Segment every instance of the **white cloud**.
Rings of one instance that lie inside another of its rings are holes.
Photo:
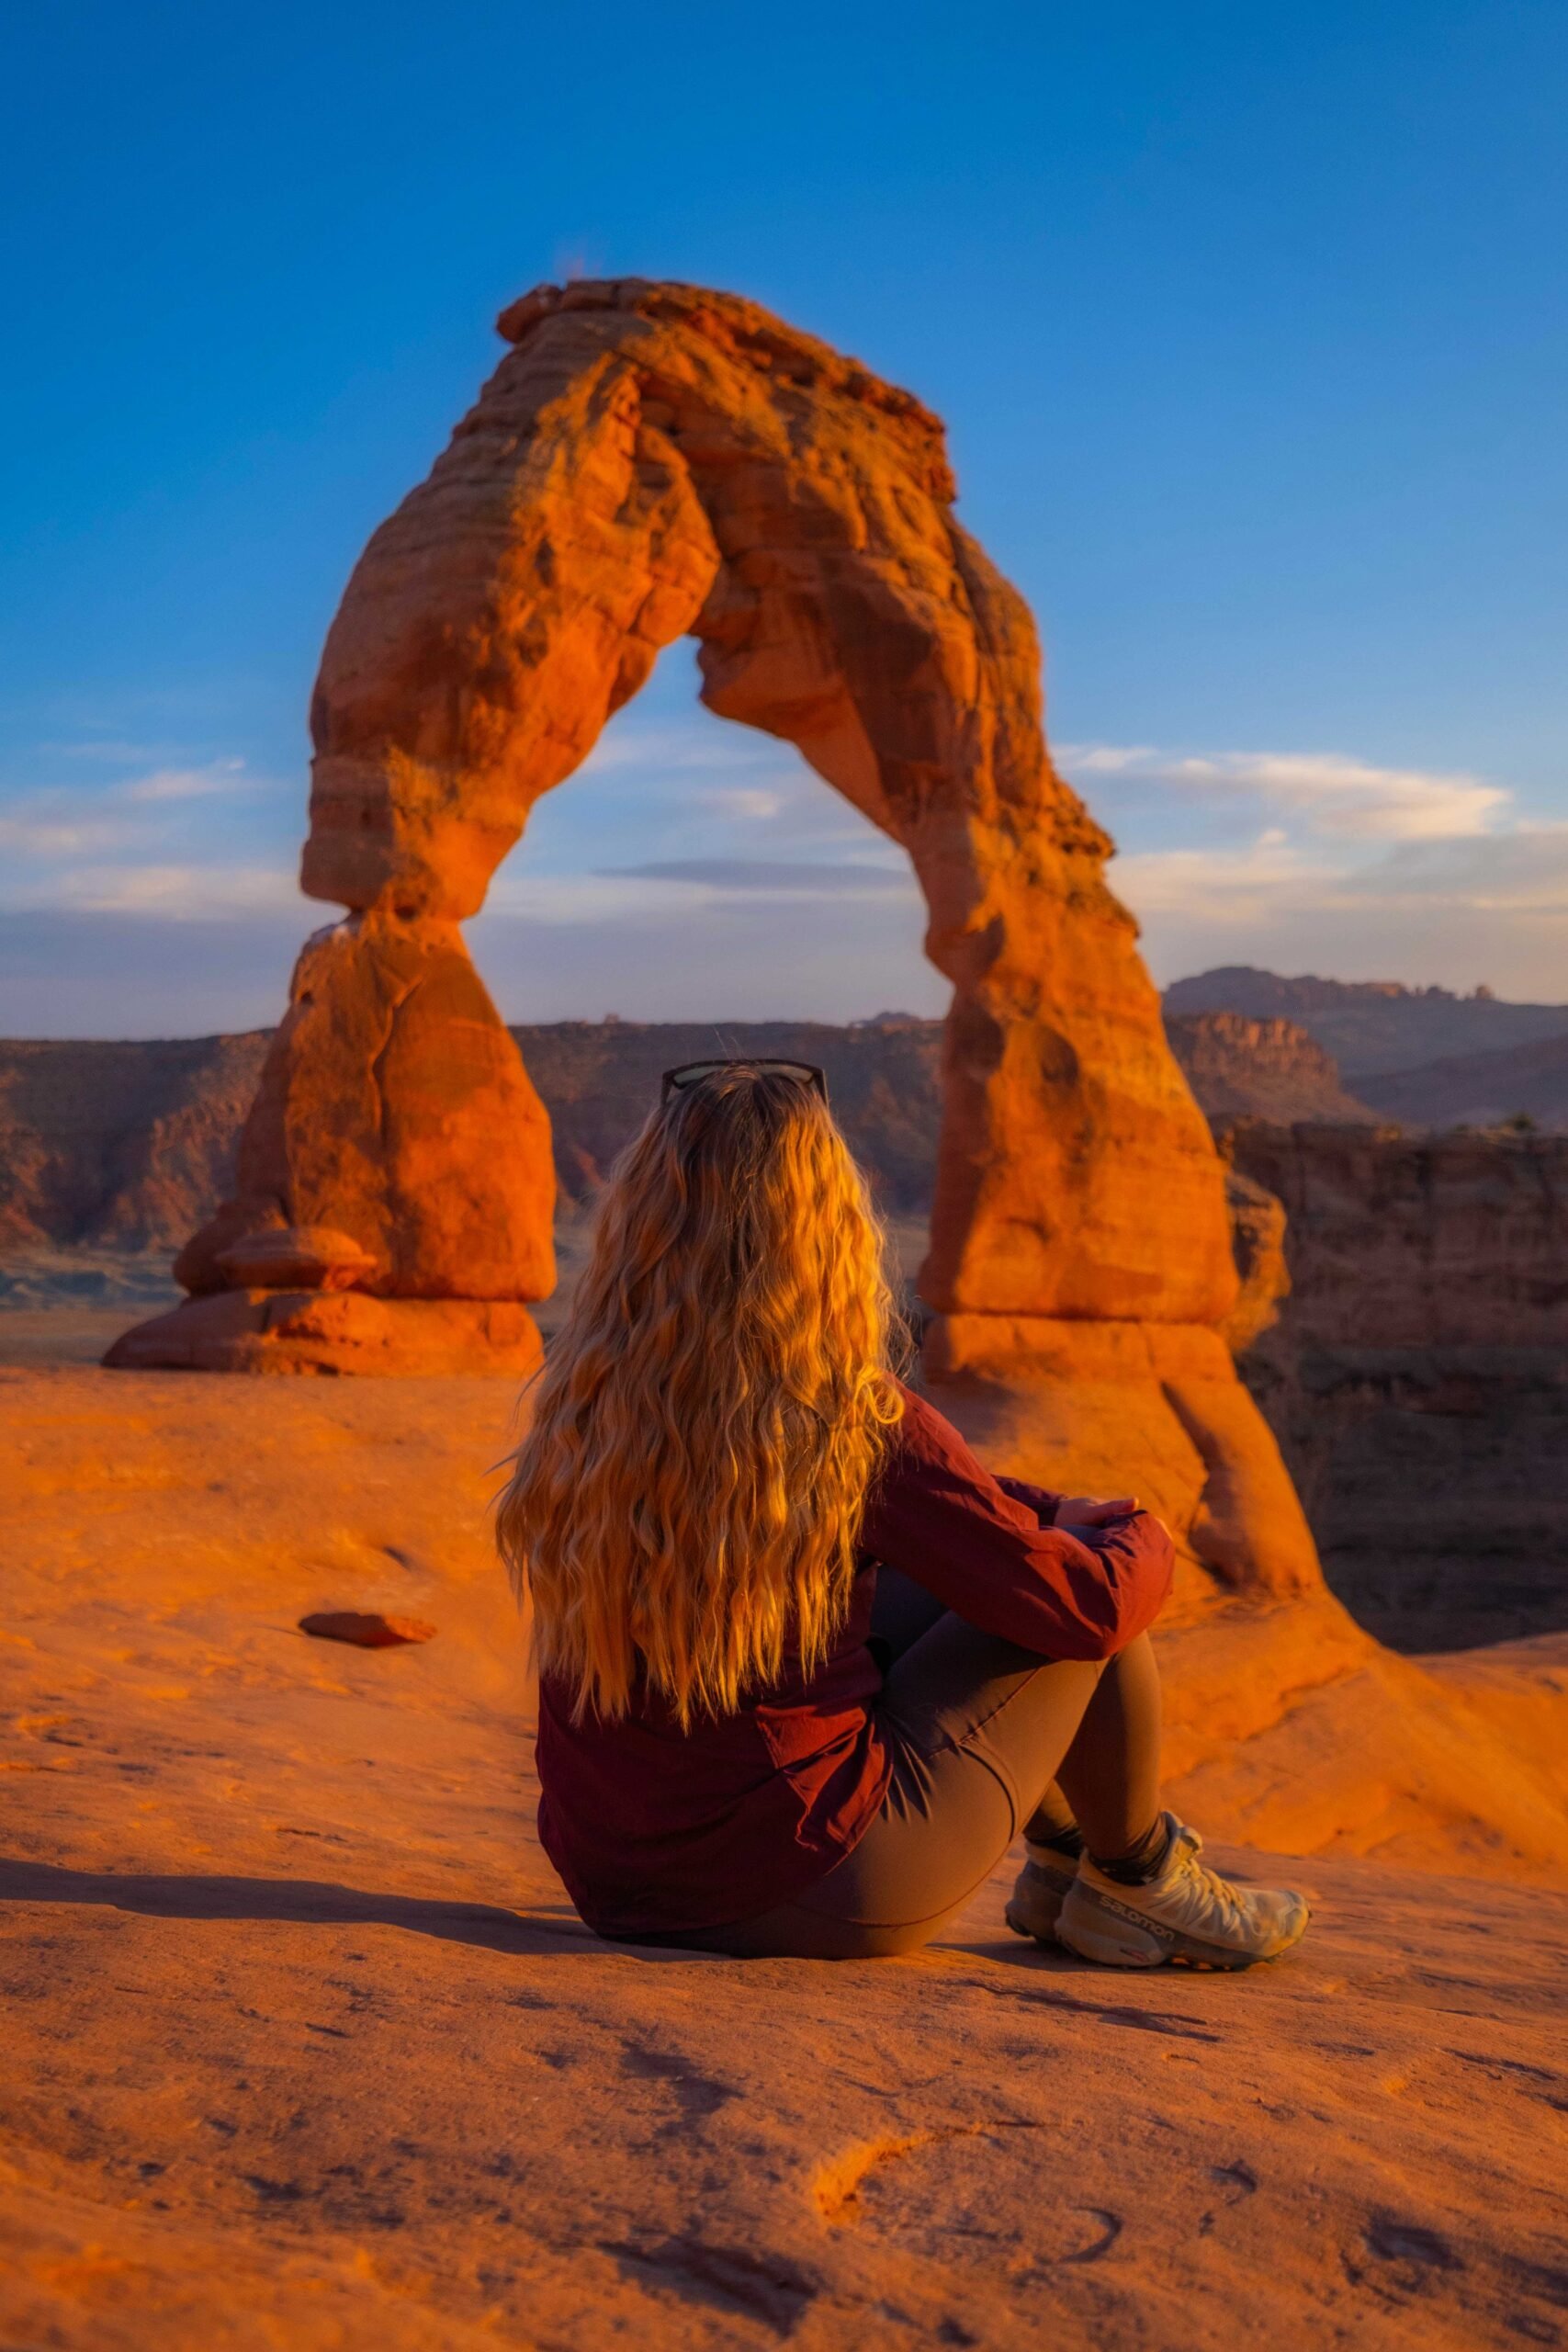
[[[1372,841],[1413,841],[1479,836],[1491,829],[1511,802],[1509,791],[1472,775],[1382,766],[1338,753],[1253,752],[1183,754],[1146,746],[1067,745],[1057,753],[1060,765],[1073,777],[1162,787],[1168,793],[1219,803],[1249,799],[1264,808],[1291,813],[1314,832]]]
[[[212,921],[225,916],[296,911],[302,907],[296,869],[257,865],[127,863],[79,866],[7,894],[13,910],[141,915],[181,922]]]
[[[1168,752],[1144,745],[1077,744],[1059,752],[1059,761],[1122,837],[1125,851],[1111,866],[1111,886],[1141,920],[1146,958],[1162,982],[1223,960],[1455,987],[1484,978],[1505,993],[1554,1001],[1568,993],[1568,825],[1524,820],[1506,787],[1474,774],[1387,766],[1337,752]]]
[[[905,856],[781,742],[687,707],[616,719],[580,775],[540,804],[470,936],[508,1011],[532,1018],[617,1010],[648,1017],[758,1017],[773,1011],[842,1019],[890,1001],[939,1007],[947,991],[920,956],[921,900]],[[1506,787],[1473,774],[1379,765],[1341,752],[1235,752],[1089,742],[1058,750],[1058,760],[1124,840],[1111,882],[1143,922],[1147,959],[1162,981],[1223,960],[1465,987],[1486,978],[1505,994],[1556,1001],[1568,993],[1568,825],[1522,822]],[[231,925],[238,955],[322,917],[299,896],[293,855],[303,793],[264,785],[233,758],[185,760],[175,746],[113,746],[122,775],[90,791],[78,783],[13,796],[0,816],[0,905],[59,934],[77,958],[89,934],[102,940],[102,1018],[71,1013],[79,1030],[105,1034],[123,1016],[115,973],[162,955],[188,967],[204,922]],[[281,967],[247,1017],[276,1018],[285,975]]]
[[[896,863],[879,864],[851,860],[829,862],[715,857],[649,862],[639,865],[605,871],[645,879],[699,885],[713,900],[763,895],[778,899],[838,897],[919,899],[919,890],[909,861],[900,856]]]
[[[204,766],[190,768],[162,768],[116,786],[108,797],[134,806],[207,797],[256,787],[245,772],[243,761],[236,758],[213,762]]]
[[[1168,850],[1129,854],[1117,858],[1112,872],[1113,888],[1143,920],[1171,913],[1224,926],[1259,922],[1283,899],[1297,900],[1332,891],[1340,878],[1337,869],[1308,855],[1274,828],[1245,844],[1223,848]]]
[[[0,851],[20,860],[59,860],[110,847],[124,835],[124,826],[110,820],[92,820],[66,815],[48,796],[37,795],[19,804],[12,813],[0,815]]]
[[[786,796],[778,789],[749,786],[723,786],[694,792],[690,797],[694,805],[710,810],[720,817],[756,821],[778,818],[786,807]]]
[[[595,873],[536,874],[512,865],[502,870],[492,884],[486,900],[486,914],[525,921],[548,928],[589,927],[651,915],[671,919],[707,904],[712,895],[699,886],[665,877],[653,878],[636,874]]]
[[[232,799],[266,790],[238,758],[224,757],[194,763],[156,765],[98,786],[54,786],[12,794],[0,813],[0,908],[15,912],[140,913],[180,921],[273,910],[298,892],[294,872],[269,847],[247,858],[243,827],[237,830]]]
[[[1347,978],[1467,987],[1483,979],[1507,997],[1554,1003],[1568,996],[1568,823],[1523,825],[1482,838],[1385,844],[1374,857],[1339,863],[1272,833],[1240,845],[1134,853],[1114,862],[1111,883],[1141,921],[1146,957],[1161,983],[1220,962],[1243,961],[1279,970],[1318,969]]]

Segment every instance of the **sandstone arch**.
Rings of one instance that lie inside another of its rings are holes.
[[[456,1368],[526,1363],[536,1343],[525,1307],[552,1286],[548,1128],[514,1049],[470,966],[459,933],[541,795],[567,778],[673,638],[694,634],[709,707],[792,741],[830,785],[908,850],[929,906],[928,953],[954,986],[945,1055],[945,1113],[923,1295],[935,1312],[927,1369],[982,1391],[998,1443],[1081,1455],[1099,1419],[1161,1453],[1176,1510],[1222,1574],[1290,1583],[1316,1573],[1293,1495],[1217,1334],[1235,1293],[1220,1161],[1168,1047],[1132,922],[1102,879],[1110,842],[1051,765],[1043,731],[1038,646],[1028,607],[957,522],[941,424],[919,402],[745,300],[681,286],[630,280],[536,288],[500,318],[508,352],[431,473],[370,539],[329,634],[311,711],[315,760],[302,888],[351,911],[307,946],[243,1146],[237,1197],[182,1255],[188,1306],[121,1341],[113,1361],[291,1368]],[[298,1286],[263,1288],[255,1237],[269,1230]],[[1003,1410],[1021,1380],[1056,1399],[1051,1416]],[[1278,1525],[1260,1535],[1261,1478]]]

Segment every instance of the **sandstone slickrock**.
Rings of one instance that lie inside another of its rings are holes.
[[[0,2082],[0,2343],[62,2352],[568,2352],[611,2344],[657,2352],[1219,2352],[1265,2340],[1290,2352],[1502,2352],[1550,2343],[1562,2320],[1562,1972],[1567,1936],[1563,1666],[1455,1659],[1438,1679],[1296,1601],[1156,1628],[1170,1698],[1170,1800],[1246,1878],[1303,1887],[1315,1917],[1298,1953],[1243,1978],[1099,1970],[1021,1942],[1001,1926],[1012,1856],[930,1951],[890,1962],[735,1962],[600,1943],[574,1919],[536,1842],[527,1654],[493,1556],[486,1503],[513,1405],[504,1383],[179,1381],[79,1368],[0,1374],[7,1638],[0,1644],[0,1786],[16,1792],[0,1882],[7,1998]],[[403,1657],[288,1634],[301,1614],[348,1606],[436,1622],[440,1637]]]

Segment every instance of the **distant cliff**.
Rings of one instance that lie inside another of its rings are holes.
[[[1289,1321],[1297,1339],[1332,1347],[1568,1347],[1568,1137],[1486,1133],[1408,1136],[1395,1129],[1272,1124],[1247,1119],[1219,1123],[1220,1144],[1234,1166],[1280,1200],[1286,1213],[1289,1262],[1295,1289]]]
[[[130,1043],[0,1042],[0,1246],[10,1251],[50,1245],[174,1249],[214,1205],[231,1180],[236,1137],[257,1083],[270,1033],[261,1031],[229,1036]]]
[[[210,1215],[231,1184],[237,1136],[257,1082],[270,1032],[200,1039],[136,1043],[0,1042],[0,1248],[13,1253],[53,1246],[175,1250]],[[530,1072],[551,1114],[563,1207],[581,1203],[655,1100],[663,1069],[698,1057],[737,1052],[803,1059],[824,1067],[835,1112],[889,1214],[916,1213],[928,1204],[940,1113],[941,1023],[897,1017],[848,1028],[802,1023],[667,1024],[570,1023],[513,1029]]]
[[[1298,1023],[1332,1055],[1346,1080],[1359,1091],[1366,1074],[1410,1070],[1440,1057],[1496,1053],[1553,1037],[1568,1038],[1568,1006],[1507,1002],[1481,989],[1465,997],[1438,988],[1413,989],[1393,982],[1348,983],[1308,976],[1287,978],[1248,967],[1229,967],[1180,980],[1165,992],[1167,1018],[1227,1012],[1256,1020],[1283,1019]]]
[[[1568,1627],[1568,1137],[1497,1133],[1410,1136],[1394,1129],[1222,1121],[1219,1136],[1238,1175],[1283,1204],[1291,1295],[1239,1356],[1243,1374],[1279,1437],[1314,1529],[1331,1585],[1371,1632],[1400,1648],[1454,1648]]]
[[[174,1249],[210,1216],[231,1179],[234,1144],[265,1057],[269,1032],[144,1043],[0,1042],[0,1246],[12,1250],[47,1245]],[[836,1114],[889,1214],[919,1214],[929,1203],[940,1117],[941,1022],[895,1015],[845,1027],[807,1023],[642,1023],[612,1021],[519,1026],[512,1030],[553,1122],[557,1172],[565,1206],[582,1202],[657,1097],[661,1070],[684,1061],[734,1051],[803,1059],[824,1067]],[[1172,1023],[1172,1046],[1209,1114],[1257,1114],[1280,1119],[1373,1117],[1340,1087],[1330,1058],[1303,1031],[1282,1020],[1250,1021],[1224,1014]]]
[[[1375,1122],[1377,1114],[1345,1090],[1333,1057],[1302,1025],[1283,1017],[1253,1017],[1228,1011],[1180,1016],[1167,1013],[1167,1035],[1201,1107],[1211,1118],[1249,1114],[1287,1122],[1319,1120]]]

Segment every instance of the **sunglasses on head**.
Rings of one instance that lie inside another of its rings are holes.
[[[761,1073],[786,1075],[805,1083],[818,1093],[824,1103],[829,1100],[825,1074],[820,1067],[789,1059],[749,1057],[731,1057],[693,1062],[665,1071],[662,1076],[660,1102],[668,1102],[671,1093],[697,1082],[715,1071],[734,1068],[749,1068]]]

